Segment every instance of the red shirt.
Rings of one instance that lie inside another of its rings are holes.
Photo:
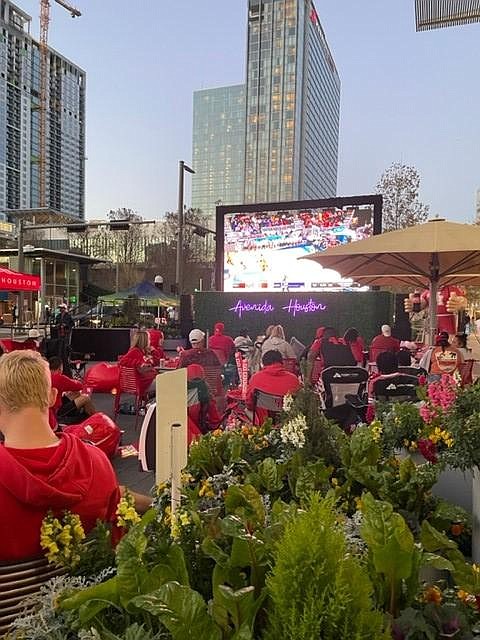
[[[386,352],[390,352],[397,353],[400,349],[400,341],[392,336],[385,336],[382,334],[375,336],[370,346],[370,351],[369,358],[371,362],[376,362],[376,359],[380,353]]]
[[[208,347],[213,350],[220,352],[221,355],[223,355],[223,361],[224,363],[228,361],[235,348],[234,340],[230,336],[222,334],[213,334],[209,339],[208,343]]]
[[[51,373],[51,383],[53,388],[57,389],[58,393],[55,403],[52,410],[56,413],[60,407],[62,403],[62,397],[63,393],[72,391],[70,392],[81,391],[83,387],[82,383],[74,380],[57,371]]]
[[[363,339],[360,335],[354,342],[346,343],[349,346],[353,356],[354,356],[356,362],[363,364],[365,347]]]
[[[97,519],[114,522],[116,507],[120,498],[118,484],[112,466],[103,452],[97,448],[82,442],[78,437],[62,433],[58,446],[36,449],[17,449],[0,446],[0,562],[17,561],[41,555],[40,540],[41,523],[49,509],[56,515],[62,515],[63,510],[68,510],[79,515],[86,533],[94,527]]]
[[[283,396],[295,393],[301,386],[298,377],[284,368],[283,364],[278,363],[267,366],[252,376],[247,387],[247,403],[250,408],[253,404],[253,394],[256,389],[274,395]]]

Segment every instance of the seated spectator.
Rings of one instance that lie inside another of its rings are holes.
[[[321,375],[321,371],[324,369],[323,357],[321,351],[321,342],[325,331],[325,327],[319,327],[316,331],[315,338],[306,352],[307,367],[306,368],[306,380],[310,382],[313,386],[317,383]]]
[[[38,330],[33,328],[28,331],[28,337],[24,340],[23,345],[23,349],[31,349],[37,351],[39,350],[39,342],[40,334]]]
[[[128,352],[119,358],[118,362],[119,366],[133,368],[138,372],[141,396],[147,393],[157,374],[155,367],[155,359],[151,351],[149,333],[145,330],[139,330],[135,332],[132,340],[131,347]]]
[[[96,411],[90,396],[82,393],[83,384],[64,375],[62,361],[59,357],[55,356],[49,359],[49,364],[51,375],[51,387],[57,391],[56,399],[53,408],[53,413],[58,422],[66,421],[70,424],[74,424],[85,420],[88,416],[93,415]]]
[[[115,512],[120,496],[118,484],[110,462],[101,450],[84,443],[76,437],[68,434],[55,435],[49,426],[48,408],[55,403],[56,391],[52,386],[47,364],[37,352],[25,350],[5,355],[0,359],[0,425],[5,440],[0,449],[0,562],[12,562],[42,555],[40,544],[40,528],[42,520],[50,509],[57,513],[68,510],[79,515],[86,533],[95,526],[97,519],[115,522]]]
[[[224,393],[221,372],[222,366],[217,356],[213,350],[205,346],[205,333],[199,329],[193,329],[189,334],[189,341],[193,348],[182,351],[179,358],[178,368],[187,367],[192,364],[197,364],[204,368],[206,377],[206,381],[219,410],[223,410],[224,400]]]
[[[149,336],[150,342],[150,346],[151,354],[154,360],[154,364],[158,365],[160,360],[166,358],[163,347],[164,339],[164,335],[162,331],[158,329],[148,329],[147,332]]]
[[[358,366],[363,367],[365,358],[364,352],[365,350],[365,346],[363,338],[361,337],[357,329],[352,327],[346,330],[343,339],[344,343],[349,347],[356,362]]]
[[[419,364],[428,371],[429,377],[429,381],[434,380],[438,380],[444,374],[453,375],[459,371],[460,367],[463,363],[463,358],[461,352],[455,347],[450,345],[448,332],[441,332],[436,340],[436,346],[430,349]],[[430,360],[425,366],[421,364],[426,359]]]
[[[377,370],[370,377],[368,383],[368,393],[369,397],[373,397],[373,393],[374,383],[378,380],[391,378],[399,375],[398,368],[398,360],[396,354],[388,351],[385,351],[378,354],[376,362]]]
[[[224,364],[228,362],[235,348],[233,337],[224,334],[224,324],[221,322],[217,322],[214,326],[214,334],[209,338],[208,345],[210,349],[214,350],[221,363]]]
[[[283,358],[281,352],[274,350],[270,350],[265,353],[262,358],[262,370],[254,374],[251,378],[248,384],[246,398],[248,407],[253,408],[253,396],[256,389],[273,395],[284,396],[288,394],[294,394],[301,386],[298,377],[286,370],[283,365]]]
[[[401,348],[399,352],[397,354],[398,365],[402,367],[408,367],[413,366],[415,362],[411,355],[411,353],[409,349]]]
[[[376,362],[377,358],[380,353],[386,352],[397,353],[400,349],[400,341],[391,335],[391,326],[384,324],[381,328],[381,334],[378,335],[371,341],[369,358],[370,362]]]
[[[217,427],[221,419],[214,401],[205,380],[205,370],[200,365],[192,364],[187,367],[187,390],[196,390],[198,394],[198,403],[188,406],[188,444],[195,438]]]
[[[468,336],[466,333],[457,333],[453,338],[452,342],[452,346],[454,347],[461,353],[463,360],[466,360],[472,358],[472,354],[470,348],[469,350],[467,344]]]
[[[262,356],[269,351],[273,350],[278,351],[281,353],[283,359],[296,359],[296,355],[290,344],[286,341],[283,327],[280,325],[274,325],[270,330],[270,332],[263,343],[261,348]]]
[[[321,341],[320,350],[322,355],[324,367],[325,368],[333,366],[356,366],[356,361],[349,346],[344,343],[343,339],[337,337],[337,333],[335,329],[331,327],[326,327]]]

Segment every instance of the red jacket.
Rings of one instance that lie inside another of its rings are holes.
[[[81,391],[83,387],[82,383],[74,380],[57,371],[55,372],[51,372],[51,383],[53,388],[57,389],[58,392],[55,404],[54,403],[53,410],[56,415],[56,413],[62,404],[62,394],[66,392],[72,391],[73,392],[77,391]]]
[[[376,359],[380,353],[386,352],[390,352],[397,353],[400,349],[400,341],[392,336],[385,336],[382,334],[375,336],[370,346],[369,358],[371,362],[376,362]]]
[[[63,510],[69,510],[80,515],[86,533],[94,527],[97,519],[114,522],[116,507],[120,498],[118,484],[112,466],[103,452],[72,435],[62,433],[58,446],[38,449],[13,449],[0,445],[0,562],[22,560],[42,554],[39,542],[41,522],[49,509],[56,515],[62,515]]]
[[[153,357],[147,355],[138,347],[131,347],[127,353],[122,356],[118,361],[119,366],[133,368],[137,370],[137,377],[140,393],[142,396],[146,393],[156,376],[156,371],[146,371],[144,375],[138,372],[138,368],[144,366],[151,366],[155,363]]]
[[[219,352],[223,357],[223,363],[229,362],[228,361],[235,348],[234,340],[229,336],[221,334],[213,334],[209,339],[208,343],[208,347],[216,352]]]
[[[250,408],[253,404],[253,394],[256,389],[270,394],[282,396],[295,393],[301,386],[298,377],[284,368],[283,364],[278,363],[267,366],[252,376],[247,387],[247,403]]]

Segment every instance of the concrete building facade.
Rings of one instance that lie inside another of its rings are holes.
[[[0,0],[0,210],[26,208],[35,208],[39,206],[39,125],[40,69],[39,44],[30,35],[31,17],[8,0]],[[83,220],[85,213],[85,102],[86,76],[84,71],[51,48],[48,57],[46,188],[47,208]]]

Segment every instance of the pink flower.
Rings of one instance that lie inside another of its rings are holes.
[[[438,463],[437,449],[435,444],[431,440],[427,439],[420,439],[418,442],[418,448],[420,452],[426,460],[434,464]]]

